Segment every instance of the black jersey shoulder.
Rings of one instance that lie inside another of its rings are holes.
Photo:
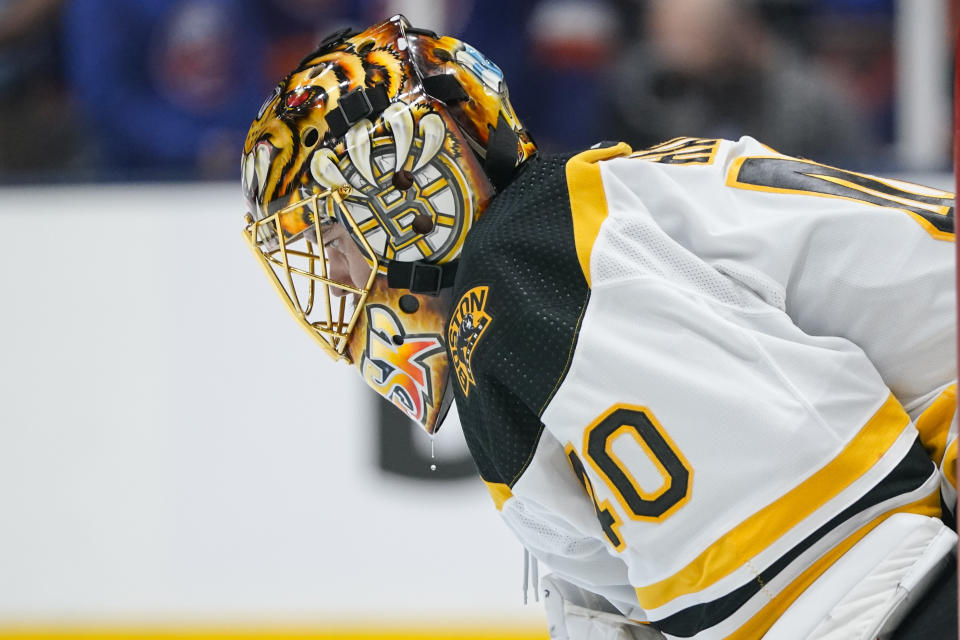
[[[533,454],[543,428],[540,417],[564,377],[572,357],[581,319],[590,293],[577,256],[565,168],[572,155],[538,157],[528,161],[517,178],[495,198],[468,235],[461,257],[455,288],[455,304],[448,332],[448,346],[454,371],[456,400],[466,439],[484,480],[511,485],[519,478]]]

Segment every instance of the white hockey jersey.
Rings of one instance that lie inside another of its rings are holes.
[[[649,624],[670,638],[858,638],[889,625],[957,541],[940,520],[940,464],[951,481],[956,454],[954,415],[956,366],[953,195],[939,190],[853,173],[778,154],[749,138],[733,141],[683,138],[635,153],[623,143],[571,156],[534,158],[493,202],[471,232],[462,254],[448,345],[457,380],[457,404],[470,450],[505,522],[529,550],[565,580],[604,597],[629,619]],[[948,501],[956,496],[944,481]]]

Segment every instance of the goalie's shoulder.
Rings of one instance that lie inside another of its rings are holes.
[[[570,360],[589,293],[577,256],[565,171],[571,155],[538,157],[527,162],[515,180],[495,198],[468,235],[461,257],[454,289],[454,304],[447,333],[457,403],[467,439],[484,479],[509,484],[520,475],[536,445],[542,425],[539,418],[563,377]]]

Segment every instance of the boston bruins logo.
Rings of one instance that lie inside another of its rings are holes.
[[[395,146],[389,138],[374,140],[369,177],[375,179],[373,183],[362,177],[357,167],[346,157],[341,163],[342,174],[359,193],[349,196],[345,203],[358,226],[376,252],[385,260],[443,262],[445,258],[459,252],[470,223],[467,213],[473,206],[465,178],[455,162],[442,150],[425,149],[423,140],[414,140],[412,151],[424,161],[423,166],[414,173],[413,185],[404,192],[392,186],[395,162]],[[412,226],[416,216],[427,216],[433,224],[432,230],[425,234],[418,233]]]
[[[466,292],[455,306],[448,328],[448,341],[452,364],[459,384],[465,396],[469,396],[470,386],[475,386],[476,382],[472,369],[472,358],[475,348],[493,319],[485,309],[488,298],[489,286],[477,286]]]

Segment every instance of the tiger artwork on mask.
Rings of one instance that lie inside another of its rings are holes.
[[[452,306],[450,287],[457,259],[468,231],[495,193],[496,173],[510,172],[535,152],[534,144],[512,110],[501,71],[473,47],[455,39],[412,28],[403,16],[396,16],[361,33],[339,32],[328,38],[278,85],[261,107],[246,137],[242,162],[243,189],[248,209],[245,237],[294,318],[329,355],[355,365],[368,384],[432,434],[452,401],[444,331]],[[495,153],[487,153],[493,136],[500,139]]]

